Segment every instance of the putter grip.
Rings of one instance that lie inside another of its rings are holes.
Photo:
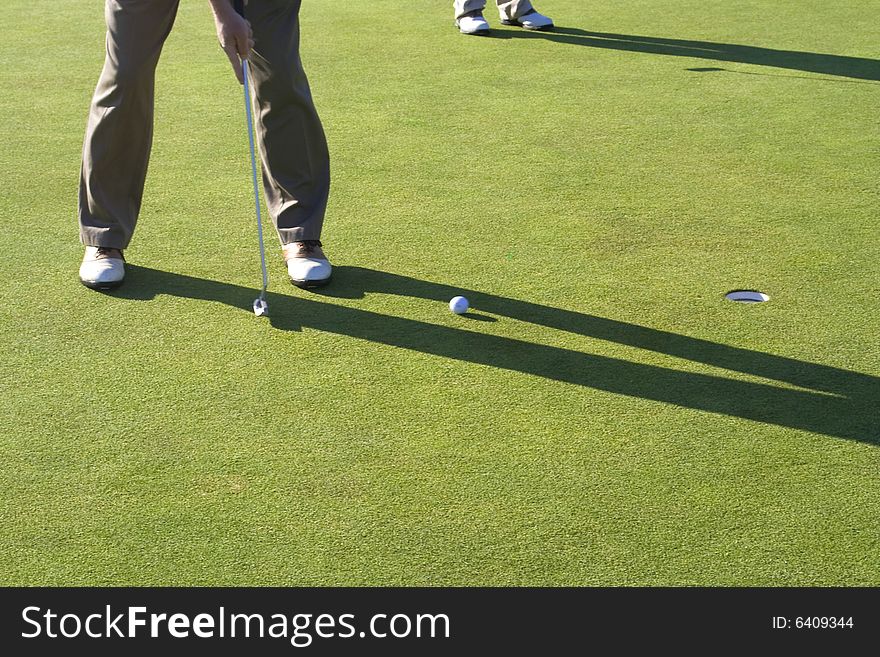
[[[239,15],[244,16],[244,0],[233,0],[233,5],[235,10]]]

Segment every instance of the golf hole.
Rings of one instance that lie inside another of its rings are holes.
[[[770,299],[769,295],[759,291],[753,290],[735,290],[727,293],[725,297],[727,300],[739,303],[745,303],[749,304],[766,302]]]

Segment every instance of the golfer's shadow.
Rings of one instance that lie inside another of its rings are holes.
[[[880,60],[866,58],[799,51],[792,51],[725,43],[587,31],[570,27],[557,27],[552,31],[542,32],[517,29],[493,30],[491,36],[497,39],[542,39],[560,43],[594,48],[703,59],[724,62],[748,64],[880,82]],[[725,69],[715,68],[719,72]]]
[[[500,368],[604,391],[880,445],[880,378],[860,373],[726,345],[620,321],[358,267],[336,267],[332,285],[308,297],[269,294],[270,322],[279,330],[298,331],[305,327],[443,357]],[[663,354],[796,386],[800,389],[667,368],[482,333],[477,324],[463,323],[460,329],[323,302],[320,297],[359,299],[371,293],[396,294],[446,304],[451,297],[462,293],[482,312]],[[250,312],[254,289],[129,265],[126,286],[113,295],[131,299],[149,299],[165,294],[224,303]]]

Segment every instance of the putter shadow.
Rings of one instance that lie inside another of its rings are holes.
[[[506,39],[543,39],[559,43],[595,48],[712,60],[778,68],[873,81],[880,81],[880,60],[858,57],[798,51],[780,50],[753,46],[647,36],[594,32],[568,27],[556,27],[553,31],[543,32],[512,29],[491,31],[491,38]]]
[[[481,364],[604,391],[876,445],[880,443],[880,378],[855,372],[716,343],[651,328],[475,291],[470,291],[390,273],[356,267],[336,267],[333,284],[310,298],[269,295],[271,325],[281,330],[298,331],[305,327],[452,359]],[[361,298],[370,293],[397,294],[446,303],[453,294],[464,294],[481,311],[669,355],[795,385],[799,390],[644,364],[486,334],[464,328],[453,328],[326,303],[320,298]],[[126,286],[112,294],[117,297],[147,301],[163,294],[225,303],[249,313],[254,289],[129,265]]]

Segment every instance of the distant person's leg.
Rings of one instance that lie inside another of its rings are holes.
[[[463,34],[476,35],[488,34],[490,26],[483,16],[483,11],[485,7],[485,0],[454,0],[455,18],[455,24]]]
[[[530,0],[497,0],[498,9],[501,18],[505,20],[514,20],[533,9]]]
[[[547,30],[553,28],[553,23],[552,19],[537,12],[529,0],[497,0],[500,17],[503,24],[519,26],[529,30]]]

